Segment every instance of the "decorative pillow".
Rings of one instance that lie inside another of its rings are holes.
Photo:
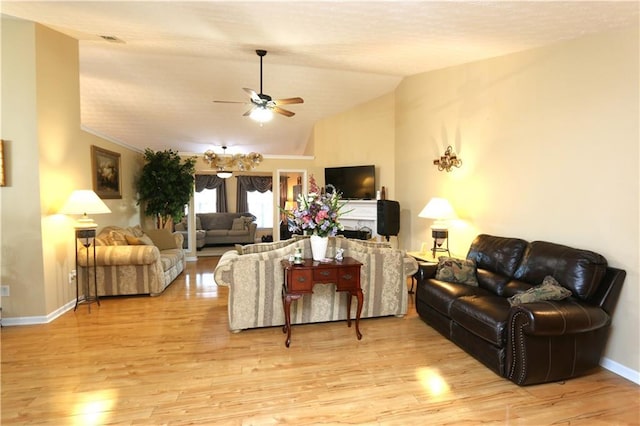
[[[97,246],[109,246],[113,245],[113,239],[107,234],[101,234],[95,238],[94,243]]]
[[[127,228],[128,231],[131,232],[132,235],[136,237],[140,237],[144,236],[144,232],[141,227],[140,225],[135,225],[135,226]]]
[[[152,240],[147,236],[143,234],[142,236],[138,237],[131,236],[129,235],[125,235],[126,240],[129,245],[154,245]]]
[[[518,305],[525,303],[531,303],[539,301],[552,300],[562,300],[572,295],[571,291],[563,287],[551,276],[546,276],[540,285],[533,287],[526,291],[515,295],[507,299],[512,307]]]
[[[242,218],[235,218],[234,220],[233,218],[232,226],[231,230],[237,231],[241,231],[245,229],[246,228],[245,224],[245,220]]]
[[[160,250],[174,249],[178,248],[174,237],[171,232],[167,229],[151,229],[146,231],[148,237],[152,240],[153,244]]]
[[[117,246],[128,245],[128,243],[126,237],[127,236],[125,233],[117,231],[110,231],[109,235],[113,242],[113,244],[111,245]]]
[[[439,260],[435,278],[442,281],[465,284],[478,287],[478,282],[476,276],[476,264],[474,260],[470,259],[459,259],[450,257],[442,256]]]
[[[246,229],[247,228],[250,226],[248,225],[255,221],[256,218],[251,216],[243,216],[241,217],[244,221]]]

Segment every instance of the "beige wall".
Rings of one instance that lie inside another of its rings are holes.
[[[42,315],[45,311],[43,257],[41,230],[38,130],[36,103],[36,57],[35,53],[36,37],[34,25],[11,19],[2,19],[2,136],[6,149],[4,158],[7,169],[7,186],[0,188],[2,203],[1,225],[2,229],[1,266],[1,285],[10,285],[11,296],[2,298],[3,317],[12,316],[17,312],[24,316]]]
[[[121,153],[123,200],[105,200],[113,213],[94,217],[99,226],[110,224],[125,226],[139,222],[139,210],[133,201],[134,196],[133,179],[141,161],[140,154],[80,130],[78,47],[77,41],[40,25],[2,17],[2,139],[7,141],[8,151],[5,156],[9,170],[7,187],[0,188],[2,239],[1,258],[2,284],[10,287],[10,296],[2,298],[3,318],[40,322],[55,317],[64,306],[75,299],[75,286],[68,283],[68,274],[75,266],[73,231],[74,218],[56,214],[73,190],[92,188],[90,146],[95,145]]]
[[[394,94],[390,93],[370,102],[361,105],[351,110],[320,121],[314,127],[313,136],[317,171],[315,175],[319,184],[324,185],[324,167],[368,165],[372,164],[376,166],[376,191],[385,186],[387,199],[395,199],[395,152],[394,148],[395,140],[394,129],[395,125]]]
[[[418,213],[431,197],[442,196],[449,199],[464,222],[450,229],[453,253],[464,255],[473,237],[478,233],[546,240],[592,250],[603,254],[612,266],[623,268],[628,274],[613,321],[612,334],[606,357],[636,372],[640,371],[640,361],[638,357],[640,316],[637,307],[639,299],[639,130],[638,27],[631,30],[584,38],[534,50],[418,75],[405,79],[396,91],[396,192],[402,208],[401,239],[408,249],[418,249],[422,241],[430,241],[429,220],[418,218]],[[463,167],[450,173],[440,172],[431,164],[451,143],[463,161]]]

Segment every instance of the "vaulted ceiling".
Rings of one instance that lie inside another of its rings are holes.
[[[56,2],[1,1],[2,14],[37,22],[80,40],[81,125],[87,130],[135,148],[169,149],[197,153],[227,145],[230,153],[255,151],[275,155],[302,155],[315,122],[391,92],[405,76],[506,54],[638,23],[638,1],[581,1],[547,2],[499,1],[341,1],[262,1],[160,2],[134,1]],[[265,49],[263,90],[274,98],[303,97],[304,104],[286,106],[296,114],[290,118],[278,115],[264,126],[242,116],[251,105],[214,103],[213,100],[248,101],[244,87],[260,90],[258,49]],[[115,37],[117,41],[109,41],[100,36]]]

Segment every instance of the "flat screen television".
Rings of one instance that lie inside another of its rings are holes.
[[[342,198],[349,199],[375,199],[375,165],[364,165],[362,166],[337,167],[325,168],[325,186],[332,185],[342,194]]]

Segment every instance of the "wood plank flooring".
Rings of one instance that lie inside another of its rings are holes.
[[[640,387],[604,369],[588,376],[563,382],[521,388],[494,374],[418,319],[411,301],[409,316],[361,320],[362,340],[343,322],[293,326],[291,348],[285,348],[281,327],[230,333],[227,328],[227,289],[214,285],[212,272],[218,258],[201,258],[187,265],[187,269],[160,297],[133,297],[105,298],[88,313],[85,304],[47,325],[6,327],[1,330],[1,424],[91,424],[219,424],[230,425],[377,424],[392,425],[425,424],[452,425],[484,423],[530,425],[550,424],[629,425],[640,424]]]

